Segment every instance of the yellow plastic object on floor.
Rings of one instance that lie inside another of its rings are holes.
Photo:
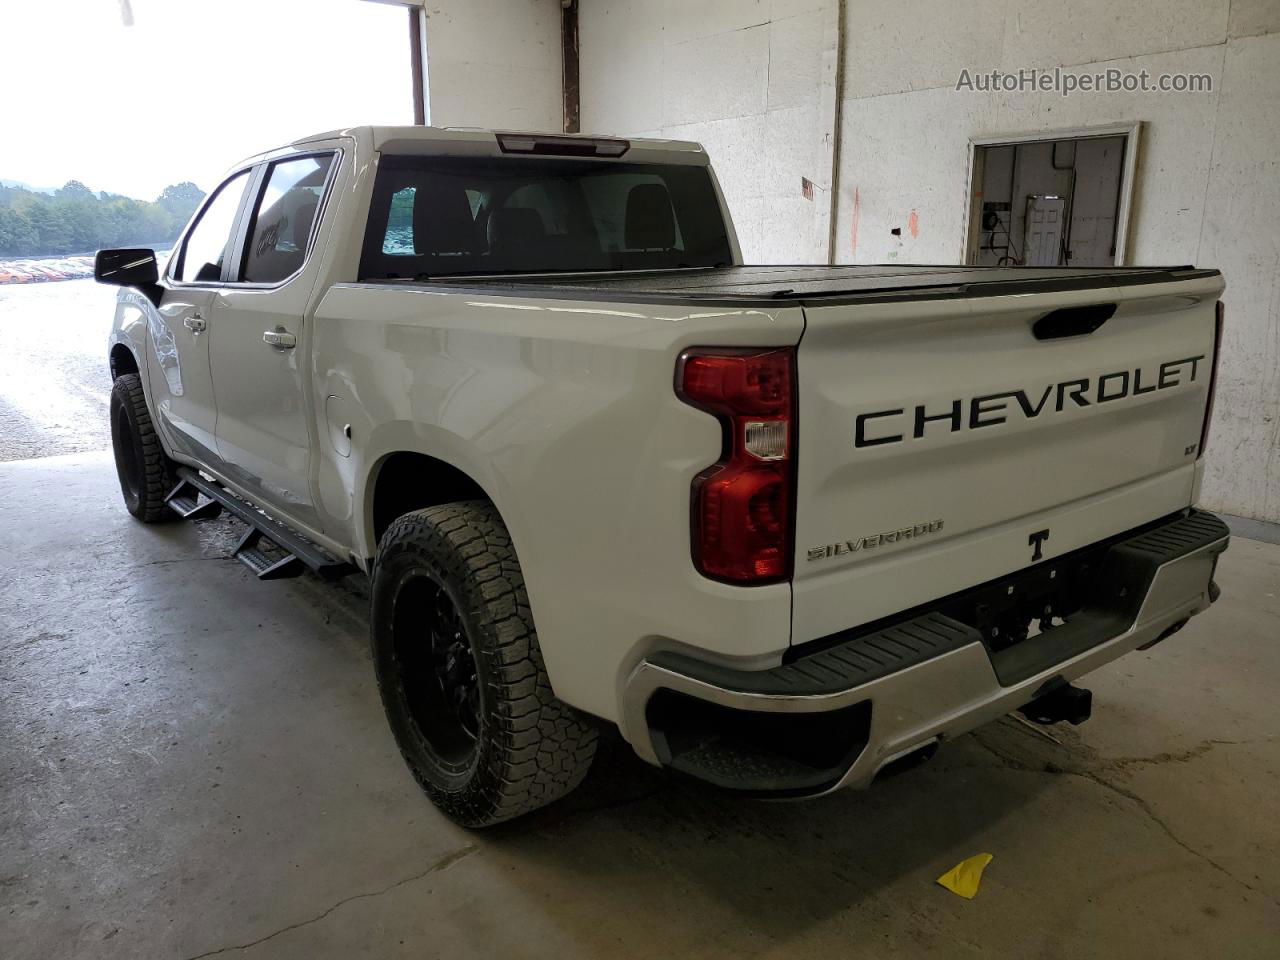
[[[952,892],[967,899],[973,899],[977,894],[983,872],[988,864],[992,861],[993,855],[989,853],[980,853],[964,860],[938,878],[936,882]]]

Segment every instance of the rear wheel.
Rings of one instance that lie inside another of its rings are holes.
[[[131,514],[146,523],[155,523],[171,519],[176,515],[165,505],[165,498],[176,483],[175,464],[164,452],[152,422],[139,376],[135,374],[124,374],[114,381],[110,401],[110,418],[113,450],[122,494],[127,508]]]
[[[508,534],[494,507],[485,501],[469,501],[418,510],[397,519],[382,537],[372,585],[372,644],[379,689],[395,737],[409,768],[433,802],[453,819],[469,827],[487,826],[530,812],[567,794],[583,780],[596,750],[596,729],[552,693],[533,625],[523,578]]]

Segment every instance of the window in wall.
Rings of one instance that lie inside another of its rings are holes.
[[[1132,179],[1128,168],[1131,134],[1124,131],[975,145],[968,263],[990,266],[1112,266],[1123,262],[1125,225]]]
[[[183,282],[214,282],[220,279],[236,218],[249,178],[249,171],[244,171],[226,180],[202,210],[196,223],[186,238],[173,275],[176,280]]]
[[[301,268],[305,259],[312,228],[334,158],[333,154],[278,161],[272,165],[254,216],[250,239],[246,250],[242,279],[247,282],[275,283],[287,279]]]

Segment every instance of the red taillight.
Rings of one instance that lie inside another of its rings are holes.
[[[795,357],[792,348],[686,350],[677,365],[676,390],[682,400],[716,415],[725,431],[721,459],[696,477],[692,486],[692,551],[694,566],[707,577],[737,584],[765,584],[790,579],[792,567],[795,418],[794,413]]]
[[[1197,458],[1202,458],[1205,454],[1208,442],[1216,394],[1217,378],[1223,331],[1224,317],[1224,305],[1222,301],[1216,302],[1215,323],[1214,352],[1210,369],[1209,393],[1205,411]]]

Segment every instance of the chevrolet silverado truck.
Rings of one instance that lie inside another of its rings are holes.
[[[190,221],[162,270],[151,250],[100,251],[95,277],[120,288],[109,346],[112,439],[126,508],[143,523],[228,512],[245,523],[237,554],[259,577],[368,575],[373,666],[392,732],[413,775],[443,812],[473,828],[518,816],[560,798],[584,779],[601,733],[615,726],[643,760],[745,795],[798,798],[867,784],[976,726],[1016,710],[1041,723],[1084,720],[1091,696],[1071,681],[1121,655],[1159,643],[1216,600],[1215,565],[1229,538],[1221,520],[1197,509],[1222,320],[1220,273],[1187,267],[746,266],[707,154],[696,143],[405,127],[361,127],[310,137],[237,164]]]

